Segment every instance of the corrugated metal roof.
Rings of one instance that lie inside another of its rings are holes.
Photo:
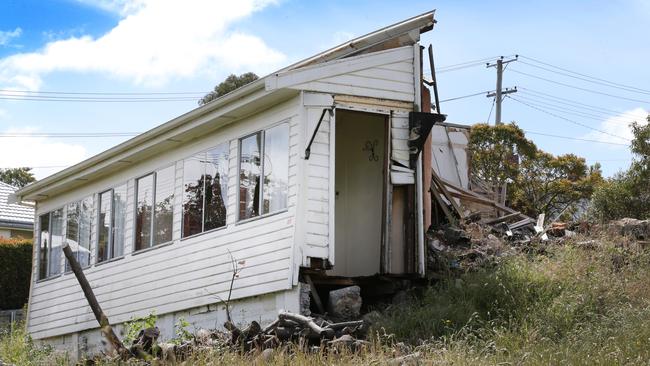
[[[13,223],[22,224],[33,224],[34,220],[34,208],[30,206],[18,204],[10,204],[8,201],[10,195],[17,191],[17,188],[3,182],[0,182],[0,226]]]

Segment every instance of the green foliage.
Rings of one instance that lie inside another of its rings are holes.
[[[563,246],[546,247],[543,254],[519,254],[504,261],[494,268],[466,274],[459,279],[449,279],[431,289],[422,297],[401,308],[394,307],[387,312],[374,329],[394,334],[396,340],[405,340],[415,345],[424,343],[428,353],[442,364],[614,364],[643,364],[650,355],[650,284],[647,280],[647,269],[650,264],[650,253],[637,246],[621,246],[621,238],[599,239],[596,249],[583,249],[575,244],[587,238],[577,238]]]
[[[491,126],[486,124],[478,124],[472,127],[469,144],[471,159],[472,174],[495,188],[508,182],[508,204],[523,213],[534,217],[543,212],[548,217],[564,213],[568,216],[573,216],[581,212],[581,203],[587,203],[595,188],[603,181],[599,166],[588,167],[584,159],[572,154],[557,156],[547,153],[537,148],[534,143],[526,139],[523,131],[514,122],[506,125]]]
[[[179,318],[174,327],[175,329],[175,337],[170,342],[177,344],[182,344],[183,342],[192,340],[194,338],[192,333],[187,329],[190,325],[190,323],[186,321],[184,317],[179,317]]]
[[[28,366],[33,365],[56,364],[56,363],[67,364],[64,359],[52,360],[52,348],[48,346],[39,346],[35,345],[31,337],[26,334],[24,323],[17,323],[12,330],[0,333],[0,364],[3,362],[7,364]]]
[[[645,219],[650,217],[650,174],[650,124],[642,125],[635,122],[631,126],[634,137],[631,144],[631,151],[635,155],[635,159],[628,170],[620,173],[609,179],[602,185],[596,189],[591,201],[591,212],[596,219],[603,221],[627,217]]]
[[[238,76],[234,74],[229,75],[224,81],[215,86],[214,91],[212,91],[199,100],[198,104],[203,105],[208,103],[211,101],[231,92],[256,80],[259,78],[256,74],[251,72],[247,72]]]
[[[469,143],[469,149],[471,156],[471,163],[473,172],[476,176],[485,181],[492,184],[499,185],[508,181],[517,175],[519,165],[516,157],[532,157],[536,153],[537,148],[533,142],[525,138],[525,133],[514,123],[492,126],[485,124],[477,124],[472,126]]]
[[[126,345],[131,345],[137,337],[140,332],[141,331],[147,328],[155,327],[157,320],[157,316],[154,312],[150,312],[147,316],[139,317],[134,317],[129,321],[125,323],[125,332],[126,334],[123,341]]]
[[[31,171],[33,168],[24,167],[19,168],[12,168],[4,169],[0,168],[0,181],[6,183],[15,187],[22,188],[28,184],[36,181],[36,179]]]
[[[32,250],[32,239],[0,239],[0,309],[21,309],[28,300],[30,282]]]

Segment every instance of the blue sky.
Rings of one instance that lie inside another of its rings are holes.
[[[647,36],[650,32],[650,4],[642,0],[618,1],[406,1],[326,1],[266,0],[214,1],[88,0],[10,1],[0,2],[0,118],[0,134],[15,136],[0,138],[0,167],[33,166],[39,178],[107,149],[129,137],[54,137],[52,133],[142,132],[196,107],[196,97],[230,74],[252,71],[262,75],[346,40],[434,8],[438,22],[434,30],[424,35],[421,43],[434,45],[442,100],[494,89],[495,71],[477,62],[456,70],[444,66],[497,56],[519,54],[526,57],[510,64],[504,74],[504,86],[518,86],[521,90],[503,103],[503,121],[516,121],[541,148],[554,154],[573,153],[585,157],[589,163],[600,162],[607,176],[627,167],[631,158],[625,139],[631,137],[627,122],[644,118],[650,106],[650,92],[584,81],[553,66],[633,87],[650,89]],[[9,89],[48,92],[152,93],[183,92],[184,101],[111,103],[11,100]],[[442,103],[441,108],[451,122],[470,124],[487,120],[493,100],[481,95]]]

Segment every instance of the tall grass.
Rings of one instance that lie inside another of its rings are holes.
[[[396,357],[416,353],[421,363],[439,365],[601,365],[650,364],[650,252],[622,238],[602,238],[594,245],[580,244],[587,238],[576,238],[561,245],[544,244],[542,250],[526,251],[499,261],[497,265],[443,281],[425,291],[424,295],[405,304],[388,308],[373,329],[374,336],[366,351],[354,354],[344,351],[304,352],[293,347],[275,351],[264,363],[258,355],[243,355],[227,350],[206,350],[194,354],[186,365],[245,365],[258,364],[281,365],[340,365],[393,364]],[[4,335],[0,341],[0,360],[18,365],[66,363],[34,347],[20,330],[15,335]]]
[[[425,349],[441,363],[466,364],[520,363],[531,364],[650,364],[650,255],[640,247],[621,238],[602,238],[596,248],[576,245],[582,238],[560,246],[550,246],[541,254],[512,256],[494,268],[467,274],[458,279],[450,279],[428,290],[423,297],[398,308],[389,309],[376,327],[394,334],[396,339],[401,339]]]

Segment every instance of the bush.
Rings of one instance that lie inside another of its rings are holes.
[[[0,239],[0,309],[21,309],[28,300],[29,292],[31,271],[32,267],[31,263],[32,255],[32,239]]]
[[[645,219],[650,217],[650,193],[647,187],[647,179],[644,175],[638,176],[632,170],[617,175],[596,188],[591,200],[590,214],[594,216],[597,220],[604,221],[619,219],[625,217],[629,217],[639,219]]]

